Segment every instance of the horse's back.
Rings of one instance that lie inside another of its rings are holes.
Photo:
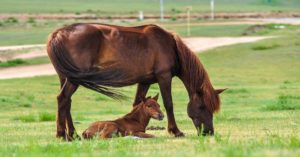
[[[52,34],[52,38],[60,38],[66,50],[67,56],[69,56],[75,65],[79,69],[83,71],[87,71],[90,69],[117,69],[126,73],[126,78],[128,75],[128,85],[130,84],[148,81],[155,82],[155,75],[164,72],[169,72],[176,67],[176,51],[174,50],[176,46],[171,34],[156,25],[147,25],[132,27],[115,26],[111,25],[97,24],[72,24],[74,25],[67,26],[58,30]]]

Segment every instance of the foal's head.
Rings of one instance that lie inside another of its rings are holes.
[[[158,120],[163,120],[164,116],[163,112],[160,110],[160,106],[157,102],[158,98],[159,95],[157,94],[156,96],[152,98],[150,97],[145,98],[142,103],[142,107],[146,114],[151,117]]]

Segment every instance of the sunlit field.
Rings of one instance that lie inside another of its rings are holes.
[[[176,120],[180,129],[187,135],[182,138],[175,138],[169,135],[166,130],[158,131],[147,131],[157,138],[136,140],[129,138],[116,138],[108,140],[100,140],[64,142],[55,138],[56,127],[55,123],[56,103],[56,96],[59,91],[58,77],[54,76],[4,80],[0,80],[0,100],[1,108],[0,121],[0,156],[103,156],[107,155],[112,156],[215,156],[300,156],[300,75],[299,71],[300,63],[300,47],[299,28],[295,26],[287,26],[287,29],[278,31],[270,29],[255,33],[263,35],[276,35],[278,37],[254,43],[242,44],[218,48],[199,55],[209,74],[215,88],[229,88],[221,95],[222,103],[221,111],[215,115],[214,121],[216,134],[211,137],[200,137],[196,135],[196,131],[186,112],[188,97],[183,85],[177,77],[173,81],[173,96]],[[72,114],[79,135],[91,122],[98,120],[107,120],[119,117],[130,111],[136,87],[132,86],[120,89],[130,98],[120,102],[81,87],[73,97]],[[151,120],[149,125],[166,127],[167,119],[161,121]],[[154,84],[147,95],[153,95],[159,92],[158,86]],[[161,97],[159,101],[163,107]]]

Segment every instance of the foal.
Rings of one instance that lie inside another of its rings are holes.
[[[158,120],[162,120],[164,116],[157,101],[158,97],[158,93],[154,98],[149,97],[144,99],[140,104],[135,106],[131,112],[127,114],[123,117],[112,121],[100,121],[92,123],[82,134],[85,139],[89,139],[93,137],[98,136],[101,138],[111,138],[115,135],[116,136],[126,136],[130,135],[139,137],[144,138],[151,138],[155,136],[150,134],[145,133],[146,128],[150,120],[150,118],[153,118]]]

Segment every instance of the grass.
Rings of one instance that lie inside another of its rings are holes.
[[[100,22],[98,21],[87,21],[65,20],[35,20],[30,18],[26,20],[21,20],[17,23],[4,23],[2,27],[0,24],[0,46],[18,45],[35,44],[42,44],[46,43],[48,34],[61,27],[68,24],[82,22]],[[269,35],[277,36],[280,35],[292,35],[300,30],[299,26],[295,25],[277,24],[255,25],[247,25],[243,24],[239,25],[205,25],[210,21],[202,20],[196,20],[191,22],[191,37],[195,36],[212,37],[221,37],[225,36],[234,37],[238,36]],[[184,21],[168,21],[164,22],[154,21],[129,21],[104,21],[104,23],[127,26],[133,26],[147,24],[151,23],[155,23],[168,30],[172,32],[175,32],[184,37],[187,37],[187,27]],[[266,48],[263,46],[258,46],[253,49],[261,49]],[[269,45],[267,48],[272,47],[277,45]],[[300,44],[298,41],[296,44]]]
[[[0,67],[9,67],[22,65],[26,65],[27,63],[27,62],[21,59],[13,59],[15,60],[10,60],[3,62],[0,61]]]
[[[119,14],[121,15],[125,13],[130,14],[136,14],[137,16],[138,11],[142,10],[146,13],[156,14],[159,15],[159,0],[150,1],[148,0],[116,0],[112,1],[106,0],[89,0],[85,2],[79,0],[67,1],[63,1],[55,0],[49,1],[35,0],[19,1],[1,0],[0,5],[0,12],[3,13],[70,13],[74,14],[89,13],[93,13],[101,15],[115,14]],[[281,1],[279,0],[271,0],[270,3],[266,0],[242,0],[244,1],[236,0],[219,0],[215,2],[215,8],[216,12],[250,12],[259,11],[266,12],[270,11],[279,12],[300,11],[298,9],[300,6],[300,2],[296,0]],[[179,0],[164,0],[164,10],[166,14],[170,14],[174,12],[185,12],[185,8],[188,6],[193,6],[193,12],[210,12],[210,1],[186,0],[185,1]]]
[[[56,29],[64,25],[73,23],[78,22],[92,22],[90,21],[79,21],[69,20],[65,21],[57,20],[52,20],[48,21],[27,19],[16,23],[4,23],[3,26],[0,26],[0,46],[16,45],[35,44],[41,44],[46,43],[48,34],[52,33]],[[205,23],[207,21],[203,21],[193,21],[191,25],[191,36],[203,36],[207,37],[226,36],[241,36],[251,25],[236,25],[230,26],[226,25],[206,26],[201,25],[201,23]],[[182,24],[182,21],[168,21],[163,23],[156,21],[157,24],[170,31],[176,32],[182,36],[187,36],[187,29],[185,24]],[[150,23],[146,21],[144,22],[135,21],[131,22],[127,22],[123,21],[124,22],[105,21],[105,23],[118,24],[116,25],[133,26],[140,25]],[[94,22],[100,22],[98,21],[91,21]]]
[[[2,68],[11,67],[15,67],[29,65],[34,65],[39,64],[50,63],[49,59],[46,55],[45,57],[39,57],[27,59],[15,59],[1,62],[0,60],[0,69]]]
[[[2,80],[0,84],[0,104],[1,108],[0,115],[0,141],[0,156],[103,156],[216,156],[222,156],[226,157],[237,156],[269,156],[273,157],[288,156],[300,156],[300,101],[299,97],[300,87],[300,74],[297,67],[300,67],[299,34],[295,33],[293,35],[284,30],[289,35],[265,40],[255,43],[241,44],[214,49],[199,55],[209,74],[215,88],[229,88],[221,95],[222,103],[221,113],[216,114],[214,120],[216,135],[212,137],[198,137],[191,120],[187,117],[186,108],[188,97],[183,85],[178,78],[173,78],[172,91],[176,121],[180,129],[186,134],[185,138],[173,138],[166,131],[148,131],[158,137],[154,139],[136,140],[128,138],[117,138],[109,140],[76,141],[69,143],[55,139],[55,130],[56,96],[60,90],[57,76],[47,76],[30,78]],[[136,87],[131,86],[121,89],[132,99],[125,101],[118,102],[83,88],[79,88],[72,98],[72,114],[76,128],[79,134],[92,122],[99,120],[107,120],[119,117],[130,111],[132,102]],[[160,121],[152,120],[149,125],[160,126],[167,126],[167,119]],[[160,90],[155,83],[149,91],[149,95],[154,95]],[[253,49],[259,45],[279,45],[273,48]],[[158,102],[162,104],[161,97]],[[272,31],[267,34],[272,35]]]
[[[55,121],[55,114],[53,113],[45,112],[41,112],[37,114],[29,113],[31,114],[20,115],[13,117],[13,120],[24,122],[40,122]]]

